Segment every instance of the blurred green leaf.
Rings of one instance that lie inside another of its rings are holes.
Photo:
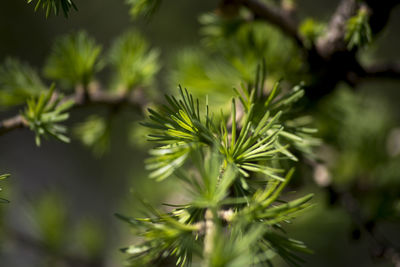
[[[100,156],[104,154],[108,150],[109,146],[110,132],[110,127],[108,122],[103,118],[97,115],[91,115],[83,122],[77,125],[74,129],[74,133],[81,141],[85,145],[92,149],[96,156]]]
[[[213,13],[207,13],[200,17],[200,22],[202,25],[201,32],[203,36],[203,41],[206,51],[210,52],[212,56],[220,55],[239,73],[235,77],[247,83],[253,82],[255,72],[258,63],[263,59],[265,60],[269,76],[273,79],[280,79],[284,76],[297,84],[300,80],[299,74],[303,73],[301,59],[301,55],[296,45],[276,28],[272,26],[251,18],[246,12],[241,12],[238,17],[230,18],[226,18]]]
[[[159,6],[161,4],[162,0],[126,0],[126,3],[131,6],[130,11],[130,13],[133,18],[137,18],[141,16],[150,17],[156,10]]]
[[[317,38],[323,34],[326,27],[325,23],[318,22],[311,18],[306,18],[301,24],[299,30],[304,39],[304,41],[305,45],[309,48],[311,48],[314,43],[317,39]]]
[[[154,77],[157,73],[160,67],[159,58],[159,50],[151,49],[149,45],[142,35],[135,31],[130,31],[119,37],[114,43],[109,53],[110,63],[114,70],[114,87],[119,91],[129,91],[139,86],[142,87],[150,86],[154,81]]]
[[[17,60],[8,57],[0,67],[0,105],[5,106],[11,106],[20,104],[25,102],[28,98],[36,96],[46,88],[35,70],[28,65],[24,64]]]
[[[77,245],[80,252],[85,256],[92,259],[101,258],[105,248],[106,244],[104,230],[98,221],[94,219],[81,219],[78,223],[75,229],[74,235],[75,237],[75,241]]]
[[[184,49],[178,54],[174,65],[175,67],[171,69],[169,77],[169,83],[172,88],[176,87],[177,84],[183,84],[190,89],[193,94],[200,99],[205,99],[208,94],[209,96],[210,105],[216,105],[220,106],[224,103],[226,103],[226,97],[233,94],[232,88],[237,87],[240,83],[240,76],[237,70],[234,68],[220,56],[212,55],[201,49]]]
[[[59,252],[63,249],[68,236],[67,208],[66,207],[64,201],[61,196],[56,193],[51,192],[42,195],[34,204],[34,218],[39,231],[40,237],[49,249],[55,252]]]
[[[85,32],[81,31],[76,33],[71,34],[58,38],[55,42],[50,55],[47,60],[44,70],[44,74],[49,78],[61,81],[66,86],[70,87],[69,90],[74,89],[73,86],[81,85],[85,87],[89,85],[97,71],[101,69],[102,65],[99,59],[101,51],[101,45],[96,44],[95,40],[89,37]]]
[[[372,35],[371,30],[369,23],[369,14],[366,8],[360,8],[357,14],[349,19],[347,23],[346,33],[345,38],[346,43],[347,41],[347,46],[349,50],[353,49],[355,47],[362,47],[370,43],[372,39]]]

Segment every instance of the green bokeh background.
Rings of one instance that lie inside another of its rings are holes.
[[[146,157],[146,139],[139,130],[136,135],[143,144],[130,145],[131,122],[137,122],[142,118],[125,109],[114,121],[111,142],[111,150],[101,158],[94,157],[90,150],[84,147],[75,139],[68,145],[48,139],[39,149],[34,145],[32,133],[24,130],[14,132],[0,137],[0,170],[13,176],[2,186],[7,188],[6,197],[11,200],[10,204],[1,206],[0,255],[0,266],[22,267],[27,266],[63,266],[56,260],[58,254],[66,252],[79,255],[84,258],[98,258],[98,266],[121,266],[125,256],[117,250],[134,239],[126,225],[114,217],[115,212],[132,215],[139,214],[142,208],[137,198],[143,198],[153,203],[180,201],[178,197],[170,195],[178,187],[171,181],[160,183],[147,179],[143,161]],[[106,49],[110,47],[112,40],[126,30],[133,28],[139,29],[155,47],[160,48],[163,67],[158,77],[155,92],[173,91],[168,82],[168,74],[174,58],[184,47],[196,46],[200,40],[198,18],[200,14],[215,9],[217,2],[212,0],[193,1],[185,0],[165,0],[156,14],[150,21],[133,21],[129,16],[129,7],[121,0],[87,1],[76,1],[80,12],[72,12],[69,18],[51,16],[46,20],[42,11],[33,12],[33,6],[21,1],[7,1],[0,7],[0,62],[10,55],[31,64],[40,70],[55,38],[60,35],[84,29]],[[386,262],[372,260],[368,254],[370,241],[363,236],[358,242],[351,238],[351,222],[343,210],[324,206],[324,193],[316,192],[316,207],[288,227],[292,236],[304,241],[315,251],[315,255],[305,256],[307,266],[391,266]],[[399,45],[400,11],[398,7],[392,14],[390,24],[372,46],[368,54],[361,53],[363,59],[377,58],[381,60],[400,60]],[[368,96],[378,95],[383,98],[397,125],[400,125],[399,82],[371,82],[362,86],[361,91]],[[301,17],[307,15],[323,20],[327,20],[339,1],[325,1],[299,0],[298,4]],[[19,237],[19,232],[37,239],[45,235],[52,247],[47,253],[43,253]],[[103,109],[90,108],[73,112],[69,124],[80,121],[90,114],[105,114]],[[380,229],[400,246],[400,233],[398,225],[387,223]],[[16,113],[15,109],[0,113],[0,120]],[[303,188],[302,192],[315,192],[316,187],[310,185]],[[109,74],[104,70],[98,76],[101,81]]]

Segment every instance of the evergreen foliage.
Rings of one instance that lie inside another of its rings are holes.
[[[150,17],[156,10],[159,6],[161,4],[162,0],[126,0],[127,4],[131,5],[130,13],[134,19],[140,16]]]
[[[7,58],[0,67],[0,102],[1,106],[6,107],[12,106],[24,103],[29,97],[33,96],[37,96],[45,87],[39,76],[33,68],[26,64],[24,64],[17,60],[11,58]]]
[[[170,86],[175,86],[180,83],[191,89],[202,101],[210,92],[210,87],[215,89],[212,93],[212,98],[209,98],[210,104],[223,105],[226,101],[226,96],[232,94],[232,88],[241,82],[240,73],[232,66],[222,58],[216,55],[211,55],[202,49],[185,49],[178,54],[175,61],[175,66],[170,72],[170,78],[169,82]]]
[[[207,13],[201,16],[199,20],[202,26],[201,31],[203,44],[206,50],[213,54],[220,54],[227,64],[234,67],[238,73],[236,76],[247,83],[253,82],[257,64],[259,64],[261,58],[265,59],[270,78],[278,79],[282,78],[282,73],[286,73],[288,78],[292,81],[297,82],[296,77],[300,71],[300,55],[296,46],[275,28],[265,24],[256,20],[252,20],[247,12],[243,11],[238,17],[228,18],[211,13]],[[284,54],[278,53],[283,49],[287,52]],[[180,70],[185,71],[183,66]]]
[[[115,72],[114,77],[114,87],[121,91],[130,91],[138,86],[150,86],[154,81],[154,77],[160,67],[158,60],[159,56],[159,51],[155,49],[151,49],[147,41],[136,31],[130,31],[119,37],[114,43],[109,53],[110,63]]]
[[[104,154],[108,150],[109,146],[109,137],[111,129],[110,123],[106,121],[103,117],[96,115],[91,115],[83,122],[77,125],[74,129],[74,133],[77,137],[84,145],[89,147],[93,149],[93,151],[96,156],[100,156]]]
[[[368,10],[364,8],[360,8],[357,14],[349,19],[347,23],[347,28],[345,38],[348,44],[347,45],[348,49],[350,50],[357,46],[358,47],[362,47],[370,43],[372,39],[372,35],[370,26],[368,22],[369,18]]]
[[[15,59],[7,58],[0,67],[0,109],[23,108],[19,115],[0,121],[0,135],[24,126],[34,132],[36,145],[40,146],[43,139],[51,137],[66,143],[70,142],[65,124],[72,108],[98,105],[107,108],[107,112],[88,115],[73,127],[73,135],[100,157],[109,150],[114,118],[126,105],[141,116],[146,108],[148,116],[132,139],[145,132],[153,145],[145,162],[149,177],[161,183],[176,181],[173,193],[183,195],[176,203],[164,203],[164,207],[156,207],[141,199],[144,209],[143,216],[115,214],[131,227],[135,235],[132,244],[120,250],[128,256],[126,264],[130,266],[164,266],[171,261],[177,266],[237,267],[246,266],[270,266],[280,259],[291,265],[297,266],[303,264],[302,253],[313,253],[304,243],[294,238],[287,225],[310,208],[314,191],[330,200],[320,209],[327,213],[329,205],[340,205],[347,213],[355,232],[367,234],[383,256],[397,264],[400,253],[382,238],[376,238],[375,225],[381,222],[400,222],[400,185],[398,177],[400,162],[400,131],[396,126],[396,117],[381,98],[361,95],[342,88],[332,92],[343,81],[354,87],[365,77],[398,77],[397,65],[372,68],[365,67],[355,55],[373,41],[377,21],[384,17],[371,1],[343,1],[329,23],[306,17],[297,22],[293,0],[283,1],[280,8],[275,1],[236,1],[222,0],[216,11],[203,14],[199,17],[201,42],[196,46],[179,50],[172,65],[161,63],[161,51],[150,44],[139,31],[131,29],[113,40],[109,49],[105,49],[83,30],[56,39],[43,69],[43,77],[54,83],[49,88],[33,67]],[[57,194],[49,194],[32,203],[33,217],[40,246],[53,253],[56,262],[63,257],[70,259],[66,250],[72,245],[95,266],[103,255],[107,242],[97,220],[83,219],[71,228],[67,206]],[[132,18],[149,17],[161,6],[162,0],[127,0]],[[47,18],[51,13],[68,15],[76,6],[72,0],[36,0],[35,9],[44,8]],[[160,104],[149,92],[164,81],[156,77],[162,66],[166,66],[167,83],[174,87],[179,83],[178,92],[166,92],[165,101]],[[316,116],[304,114],[303,105],[307,105]],[[97,77],[102,68],[107,68],[104,77]],[[69,95],[55,91],[56,85]],[[314,116],[319,130],[314,128]],[[7,203],[6,199],[0,198],[0,203]],[[10,176],[3,174],[0,181]],[[295,190],[300,193],[288,195]]]
[[[151,177],[161,180],[173,175],[184,184],[190,194],[191,201],[165,213],[149,207],[150,213],[147,218],[133,218],[117,215],[122,219],[130,223],[137,233],[143,237],[143,242],[122,250],[130,255],[130,263],[134,266],[141,266],[150,264],[167,257],[174,257],[178,266],[191,266],[193,258],[200,257],[206,266],[245,266],[268,263],[277,254],[293,265],[302,260],[295,253],[300,252],[310,252],[303,243],[291,239],[280,233],[281,224],[290,220],[301,211],[308,207],[312,194],[278,205],[280,195],[292,176],[294,169],[287,171],[281,161],[297,159],[288,149],[288,145],[281,142],[303,143],[303,139],[286,131],[282,118],[289,112],[292,105],[302,94],[302,89],[296,87],[293,92],[284,95],[278,94],[279,83],[267,95],[263,95],[264,81],[264,73],[260,68],[255,83],[244,90],[244,96],[239,95],[244,113],[242,117],[236,116],[239,106],[233,98],[230,116],[218,116],[211,112],[208,106],[201,108],[198,100],[185,90],[180,89],[180,98],[166,96],[167,103],[158,111],[149,108],[149,121],[142,124],[151,129],[150,140],[160,145],[150,151],[151,157],[147,162],[147,168],[152,170]]]
[[[36,12],[40,7],[45,11],[46,15],[46,19],[50,15],[52,11],[53,11],[55,15],[59,14],[60,10],[62,10],[65,17],[68,17],[68,15],[71,9],[79,10],[77,8],[77,7],[72,0],[36,0],[35,10]],[[35,0],[27,0],[27,3],[30,3],[35,2]]]
[[[69,143],[70,139],[65,135],[67,128],[59,124],[59,123],[68,119],[69,115],[67,112],[74,104],[73,100],[62,101],[62,97],[58,96],[54,94],[55,85],[53,84],[47,92],[42,94],[36,99],[31,99],[27,101],[27,106],[23,114],[24,119],[26,120],[31,130],[35,132],[35,141],[37,146],[40,146],[41,142],[41,137],[47,137],[51,136],[61,141]]]
[[[305,45],[310,48],[313,46],[318,37],[319,37],[323,34],[325,29],[326,29],[326,25],[311,18],[306,18],[301,24],[299,28],[300,33],[301,33],[304,38]]]
[[[71,87],[79,85],[87,87],[92,80],[95,73],[101,69],[102,65],[99,61],[99,57],[101,52],[101,46],[97,45],[95,41],[84,32],[81,31],[73,34],[64,36],[56,40],[50,55],[46,63],[44,70],[45,76],[48,78],[60,81],[67,86]]]

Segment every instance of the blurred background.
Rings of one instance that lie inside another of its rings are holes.
[[[128,245],[134,238],[128,227],[114,216],[116,212],[129,215],[140,215],[143,208],[138,197],[156,205],[176,201],[176,185],[170,180],[159,183],[148,178],[144,163],[150,145],[146,143],[146,133],[137,124],[143,118],[131,110],[123,108],[113,119],[107,137],[109,148],[96,154],[73,135],[75,125],[81,123],[91,114],[104,115],[106,110],[100,107],[89,107],[73,111],[68,122],[72,138],[71,145],[47,139],[40,148],[35,146],[33,133],[26,130],[18,130],[0,137],[0,173],[11,173],[11,177],[1,184],[7,189],[1,194],[12,202],[0,206],[0,266],[21,267],[32,266],[122,266],[126,257],[118,249]],[[286,228],[293,237],[303,241],[316,253],[304,256],[306,266],[393,266],[392,262],[378,255],[382,250],[381,244],[389,244],[394,248],[400,248],[400,82],[388,81],[373,81],[362,84],[355,92],[343,84],[330,95],[320,100],[311,111],[315,119],[314,123],[319,130],[318,136],[325,142],[315,151],[324,164],[301,168],[292,189],[299,194],[314,192],[316,206]],[[61,35],[83,29],[107,50],[114,39],[126,30],[137,29],[161,52],[161,70],[148,94],[155,96],[168,92],[176,92],[177,85],[181,84],[201,97],[205,94],[215,95],[216,102],[233,94],[232,88],[238,83],[237,78],[197,86],[196,79],[213,78],[196,69],[189,71],[191,65],[204,69],[203,64],[192,59],[200,41],[206,48],[207,44],[201,34],[199,16],[216,9],[218,2],[211,0],[196,1],[178,0],[166,0],[150,20],[133,20],[129,15],[129,7],[123,0],[113,1],[76,1],[80,12],[71,12],[69,18],[50,16],[47,20],[42,11],[33,12],[33,6],[21,1],[5,1],[0,8],[0,62],[11,56],[28,63],[40,72],[56,38]],[[392,60],[400,60],[400,9],[396,8],[391,16],[389,25],[367,49],[361,51],[359,57],[366,62]],[[329,0],[317,1],[298,0],[300,18],[310,17],[323,22],[327,22],[339,1]],[[302,62],[286,63],[278,53],[270,65],[288,64],[293,73],[301,72]],[[362,228],[357,223],[357,216],[348,211],[341,201],[347,201],[363,213]],[[20,111],[20,107],[0,110],[0,119],[6,118]],[[271,80],[281,78],[278,67],[270,66]],[[107,81],[109,74],[107,68],[97,75],[98,81]],[[380,240],[374,240],[364,226],[369,226]],[[284,37],[271,33],[271,40]],[[206,92],[201,86],[216,88]],[[267,67],[270,56],[266,55]]]

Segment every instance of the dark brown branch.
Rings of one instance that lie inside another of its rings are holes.
[[[394,62],[390,63],[376,64],[363,67],[364,73],[363,78],[381,78],[396,79],[400,79],[400,62]]]
[[[342,0],[339,5],[331,20],[326,34],[318,40],[315,47],[308,51],[308,56],[307,60],[310,68],[310,73],[313,77],[313,81],[307,89],[306,93],[309,98],[313,100],[317,100],[333,91],[338,83],[342,81],[347,82],[350,86],[354,86],[359,82],[361,77],[365,76],[366,74],[356,57],[357,48],[353,48],[350,52],[347,48],[345,40],[347,20],[360,8],[366,8],[370,15],[369,22],[373,35],[377,35],[387,24],[389,20],[390,13],[396,5],[400,4],[400,1],[396,0],[379,1],[377,0],[364,0],[361,5],[359,1],[353,0]],[[388,77],[382,72],[376,71],[375,77]]]
[[[397,77],[397,68],[377,69],[363,69],[356,57],[357,47],[349,51],[345,39],[348,20],[357,13],[360,8],[364,8],[368,10],[370,27],[373,35],[379,34],[389,21],[390,14],[396,5],[400,4],[400,0],[365,0],[361,2],[357,0],[341,0],[336,10],[330,20],[326,33],[318,39],[314,45],[306,48],[303,44],[302,38],[298,31],[298,24],[292,7],[275,7],[264,3],[259,0],[222,0],[221,6],[227,5],[232,8],[228,9],[236,11],[232,13],[237,15],[238,11],[237,6],[243,6],[248,8],[253,14],[254,19],[261,19],[266,21],[277,27],[287,36],[295,40],[297,44],[304,53],[305,60],[308,64],[309,70],[312,80],[306,90],[306,95],[311,101],[320,99],[334,90],[339,82],[345,82],[352,86],[356,85],[362,77],[389,78],[393,78]]]
[[[81,89],[78,88],[75,94],[65,97],[63,101],[73,100],[75,104],[72,109],[89,106],[96,105],[102,105],[107,106],[111,108],[115,108],[123,106],[128,106],[132,108],[137,112],[141,114],[143,113],[144,109],[148,103],[142,94],[140,90],[136,90],[134,94],[127,94],[113,95],[107,92],[98,89],[90,90],[86,93]],[[28,127],[27,123],[24,119],[22,115],[15,115],[17,116],[0,121],[0,135],[7,133],[14,130]]]
[[[140,89],[135,90],[133,94],[111,94],[103,90],[97,88],[87,91],[87,92],[78,88],[75,94],[65,98],[67,100],[73,100],[75,103],[75,108],[79,107],[83,107],[93,105],[102,105],[112,107],[116,107],[125,105],[130,107],[139,113],[143,113],[144,109],[148,103]]]
[[[300,36],[298,32],[298,24],[294,18],[292,10],[283,9],[271,6],[269,6],[262,2],[258,0],[238,0],[239,3],[246,7],[254,14],[256,18],[262,19],[274,25],[284,33],[288,36],[292,38],[301,46],[303,46],[302,38]]]
[[[393,62],[387,63],[378,63],[366,66],[362,66],[357,62],[358,65],[355,72],[350,70],[347,74],[347,80],[350,85],[355,86],[359,84],[370,80],[377,79],[383,79],[400,80],[400,63]]]
[[[325,58],[329,58],[338,52],[347,50],[345,39],[347,23],[350,18],[356,13],[359,8],[366,8],[370,14],[370,19],[369,23],[373,34],[378,34],[386,25],[389,19],[390,13],[397,4],[400,4],[400,1],[396,0],[379,1],[377,0],[365,0],[361,5],[359,0],[342,0],[338,6],[330,21],[326,34],[319,39],[316,45],[319,55]]]
[[[321,37],[318,41],[316,45],[318,52],[322,57],[327,58],[334,54],[335,52],[340,51],[346,51],[346,44],[344,39],[346,31],[347,23],[348,19],[354,15],[358,9],[358,5],[357,0],[342,0],[338,6],[330,21],[326,34]]]

